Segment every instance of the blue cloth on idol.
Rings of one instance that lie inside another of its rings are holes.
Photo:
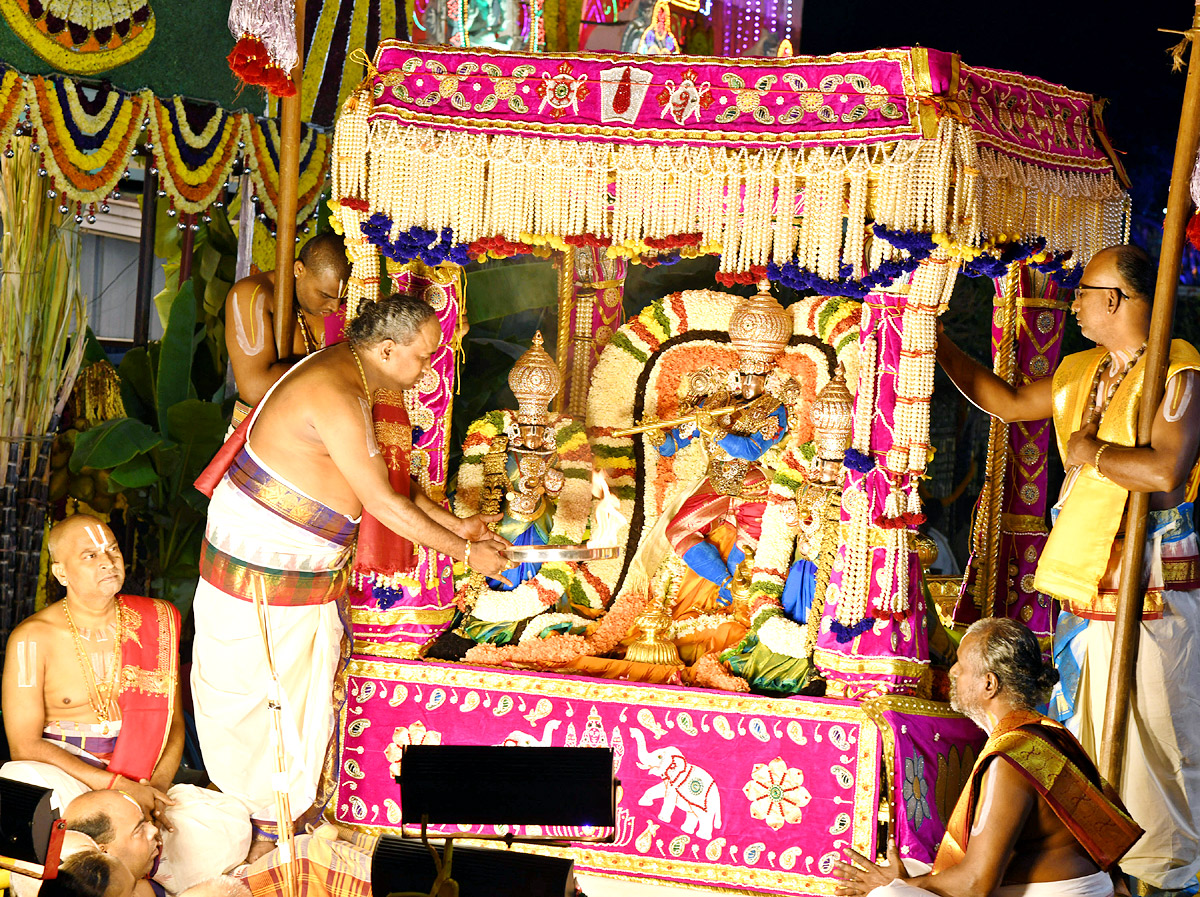
[[[715,544],[702,540],[685,552],[682,557],[688,567],[701,577],[719,586],[718,593],[718,603],[722,606],[728,606],[733,600],[726,581],[730,574],[726,563]]]
[[[781,602],[786,616],[798,624],[806,623],[815,593],[816,575],[817,569],[814,563],[804,558],[800,558],[792,565],[787,576],[781,598]]]
[[[779,430],[775,437],[767,438],[760,433],[746,434],[729,433],[720,438],[717,443],[730,457],[751,461],[758,460],[769,448],[777,443],[787,434],[787,420],[785,407],[781,405],[771,413],[779,425]],[[673,456],[676,451],[688,445],[696,437],[683,435],[677,426],[666,433],[664,443],[657,449],[660,455],[667,457]]]
[[[522,583],[536,575],[540,569],[542,562],[521,562],[517,567],[503,572],[500,579],[487,578],[487,583],[490,588],[500,591],[506,591],[513,590]],[[531,524],[522,534],[512,541],[514,546],[545,545],[547,541],[536,524]]]

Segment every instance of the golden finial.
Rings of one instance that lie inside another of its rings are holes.
[[[761,280],[758,285],[759,292],[755,296],[742,300],[735,309],[729,321],[729,333],[731,342],[739,354],[741,372],[749,374],[766,374],[773,368],[775,361],[787,346],[794,328],[791,312],[781,306],[771,294],[769,281]]]
[[[563,384],[561,374],[555,362],[544,349],[542,336],[539,330],[533,338],[532,347],[517,360],[510,373],[508,383],[518,402],[517,420],[519,424],[546,424],[548,420],[547,408]]]

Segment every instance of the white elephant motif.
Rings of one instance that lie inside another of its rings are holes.
[[[529,747],[550,746],[552,734],[562,723],[558,720],[551,720],[547,722],[541,739],[539,740],[536,735],[515,730],[509,734],[500,745],[504,746],[524,746]]]
[[[686,815],[680,830],[706,840],[711,840],[714,828],[720,828],[722,824],[720,794],[713,777],[706,771],[688,762],[679,748],[668,745],[653,751],[648,751],[643,733],[638,728],[630,728],[629,732],[638,745],[638,767],[662,778],[662,782],[649,788],[639,800],[639,805],[648,806],[661,798],[662,804],[658,817],[662,822],[671,823],[676,808],[683,809]]]

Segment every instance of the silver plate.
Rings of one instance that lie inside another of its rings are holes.
[[[503,550],[503,554],[510,560],[519,563],[560,562],[573,562],[612,559],[620,556],[622,549],[618,547],[590,548],[581,545],[532,545],[528,546],[515,546]]]

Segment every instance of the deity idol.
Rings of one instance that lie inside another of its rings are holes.
[[[731,609],[740,583],[749,581],[770,479],[761,462],[765,453],[785,437],[788,426],[786,406],[766,390],[767,377],[786,348],[793,329],[792,315],[769,294],[769,284],[761,281],[758,294],[741,302],[729,318],[730,341],[738,352],[740,369],[727,380],[706,369],[693,374],[683,412],[696,411],[696,422],[657,433],[658,453],[668,457],[700,436],[709,460],[705,478],[667,524],[665,535],[672,548],[688,568],[677,590],[674,616],[678,619],[689,607],[699,611],[711,610],[713,598],[720,609]],[[722,646],[709,644],[709,651]]]
[[[651,25],[645,29],[638,43],[637,52],[644,55],[673,55],[679,52],[678,42],[671,30],[670,9],[668,0],[656,0],[651,17]]]
[[[543,348],[543,339],[539,330],[535,335],[530,349],[520,357],[510,372],[509,385],[518,402],[516,421],[508,428],[505,467],[508,484],[503,505],[504,518],[496,531],[517,546],[548,544],[556,500],[564,485],[564,478],[559,466],[554,432],[550,425],[548,408],[561,386],[561,375],[554,361]],[[521,563],[515,568],[504,573],[501,580],[488,579],[488,585],[494,589],[509,591],[538,573],[541,563]]]

